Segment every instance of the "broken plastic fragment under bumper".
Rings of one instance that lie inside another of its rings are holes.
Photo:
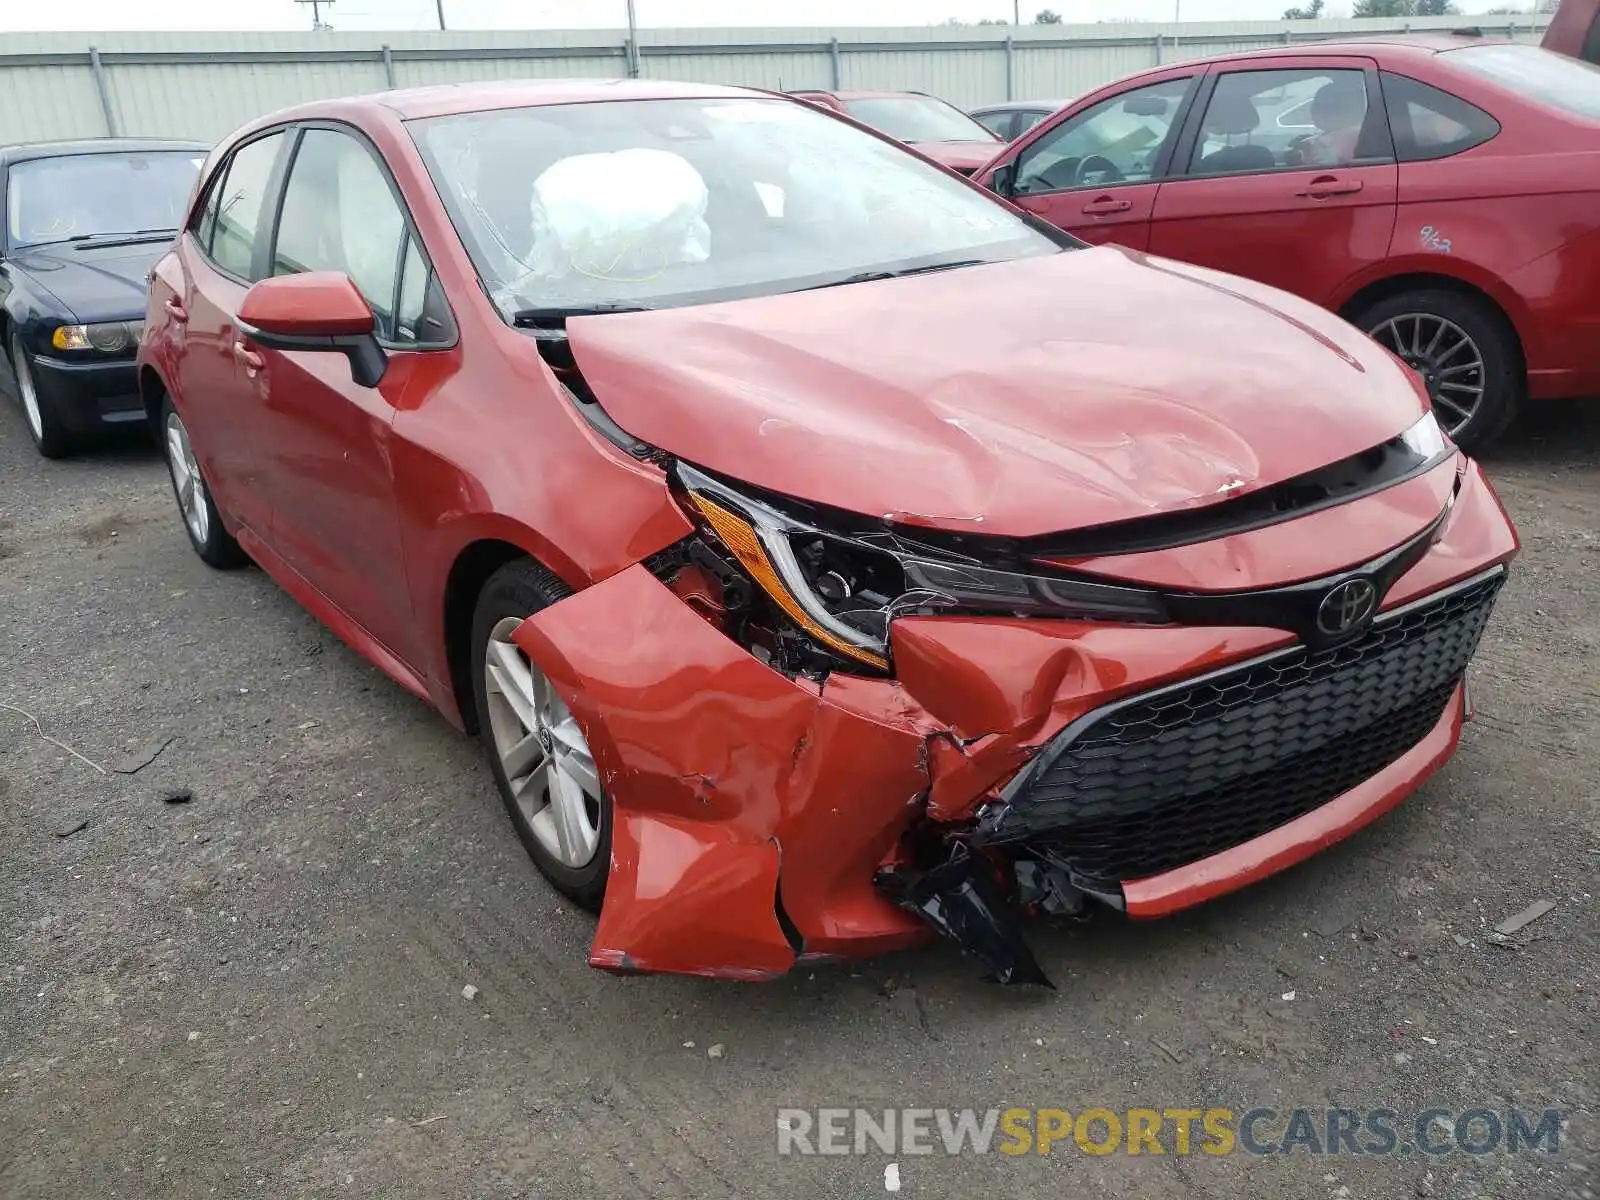
[[[1451,754],[1464,714],[1460,679],[1442,677],[1418,698],[1413,739],[1361,778],[1325,793],[1315,805],[1154,870],[1088,871],[1044,824],[1014,839],[994,816],[1018,809],[1015,785],[1055,749],[1071,726],[1129,700],[1294,651],[1294,635],[1266,628],[1148,626],[977,616],[907,617],[892,625],[893,680],[835,673],[823,683],[781,674],[750,654],[641,566],[634,566],[536,613],[515,638],[555,683],[586,732],[613,806],[612,870],[589,962],[609,970],[681,972],[730,978],[771,978],[807,959],[868,956],[918,943],[939,928],[984,961],[996,978],[1044,982],[1016,924],[1025,910],[1075,913],[1091,897],[1140,917],[1164,914],[1242,886],[1306,857],[1397,804]],[[1390,608],[1451,590],[1452,581],[1510,557],[1516,546],[1486,487],[1473,484],[1435,549],[1394,587]]]

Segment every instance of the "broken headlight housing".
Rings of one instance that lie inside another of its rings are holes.
[[[701,519],[703,528],[798,629],[833,655],[880,670],[889,669],[889,628],[895,617],[951,611],[1139,623],[1164,623],[1169,619],[1160,595],[1142,589],[1000,568],[912,541],[888,529],[840,532],[788,513],[766,501],[755,499],[681,462],[674,470],[687,504]]]

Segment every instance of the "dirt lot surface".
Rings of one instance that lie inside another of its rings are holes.
[[[885,1194],[887,1157],[779,1157],[775,1117],[780,1107],[1061,1107],[1396,1108],[1402,1119],[1427,1107],[1567,1110],[1559,1153],[1474,1156],[1089,1156],[1063,1141],[1048,1155],[899,1156],[900,1194],[919,1197],[1591,1198],[1600,1193],[1595,1112],[1600,1084],[1600,920],[1600,404],[1537,411],[1488,464],[1527,543],[1473,673],[1480,715],[1453,764],[1393,816],[1299,869],[1176,920],[1136,926],[1111,919],[1033,930],[1034,945],[1060,991],[1000,990],[948,946],[756,985],[608,976],[583,964],[593,925],[542,883],[513,836],[476,747],[355,657],[258,572],[210,572],[188,549],[160,462],[148,449],[105,450],[65,464],[35,458],[14,405],[0,405],[0,701],[35,713],[47,732],[101,765],[172,739],[141,771],[103,776],[0,711],[0,1196],[863,1197]],[[1555,907],[1499,946],[1490,927],[1541,898]],[[192,802],[164,804],[162,790],[182,787]]]

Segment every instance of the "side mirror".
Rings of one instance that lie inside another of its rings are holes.
[[[1016,164],[1014,160],[1003,164],[993,170],[985,182],[985,186],[999,195],[1009,197],[1013,195],[1016,172]]]
[[[388,357],[375,338],[375,322],[371,309],[349,277],[341,272],[323,271],[267,278],[251,287],[237,312],[242,335],[261,346],[281,350],[334,352],[344,354],[350,362],[353,381],[364,387],[376,387],[385,374]]]

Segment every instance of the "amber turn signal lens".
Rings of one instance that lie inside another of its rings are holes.
[[[825,628],[808,614],[775,570],[759,536],[749,522],[698,492],[690,492],[690,497],[717,536],[752,578],[779,606],[790,619],[810,636],[840,654],[882,670],[888,669],[888,660],[883,656],[855,645]]]

